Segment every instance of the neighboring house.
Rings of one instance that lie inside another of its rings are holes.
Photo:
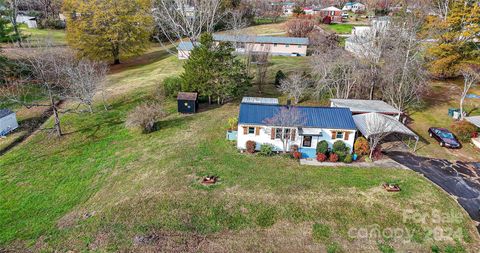
[[[349,2],[345,4],[345,5],[342,9],[343,11],[347,11],[358,12],[364,11],[366,10],[366,6],[364,4],[357,2]]]
[[[282,7],[282,11],[285,16],[288,16],[293,15],[293,10],[296,4],[297,3],[291,2],[272,2],[271,5],[274,6],[280,6]]]
[[[383,17],[372,20],[371,26],[357,26],[353,27],[351,35],[346,39],[345,44],[345,50],[349,51],[354,55],[358,57],[370,57],[374,56],[379,53],[376,49],[375,44],[375,40],[378,36],[382,36],[385,32],[388,26],[390,18],[386,17]]]
[[[266,36],[246,35],[219,35],[215,34],[213,37],[215,42],[232,42],[237,53],[254,52],[252,53],[261,52],[268,52],[272,55],[295,56],[306,56],[309,42],[308,38]],[[190,52],[193,48],[193,44],[190,42],[181,42],[178,47],[178,59],[188,59]]]
[[[314,9],[309,7],[304,7],[303,9],[306,15],[313,15],[314,13]]]
[[[26,24],[28,28],[34,29],[37,28],[37,24],[36,17],[24,15],[21,14],[17,16],[16,21],[19,24]]]
[[[277,105],[279,104],[279,100],[277,98],[273,98],[255,97],[243,97],[242,102],[243,103],[260,104],[270,104]]]
[[[385,102],[381,100],[372,100],[350,99],[330,99],[331,103],[331,107],[349,108],[353,115],[363,114],[368,113],[378,113],[391,116],[399,120],[401,119],[404,113],[398,110],[392,106]]]
[[[241,150],[245,150],[247,141],[255,141],[257,151],[262,144],[269,144],[273,146],[275,151],[282,152],[283,148],[282,136],[289,136],[290,140],[287,147],[288,152],[293,145],[297,145],[304,158],[314,158],[316,154],[316,146],[319,141],[326,140],[331,148],[334,142],[339,140],[345,142],[348,147],[352,150],[356,133],[356,127],[353,119],[352,114],[348,108],[314,107],[294,106],[303,119],[301,125],[285,127],[282,127],[268,124],[267,121],[277,115],[284,105],[272,104],[250,103],[241,103],[238,122],[237,148]]]
[[[330,18],[332,23],[338,23],[342,22],[342,10],[339,9],[333,6],[332,6],[320,10],[320,16],[324,19],[328,17]]]
[[[8,109],[0,109],[0,136],[4,136],[16,129],[19,127],[16,117],[16,114],[12,111]]]

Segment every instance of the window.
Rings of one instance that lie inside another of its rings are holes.
[[[259,45],[263,47],[265,45],[262,43]]]
[[[304,136],[303,141],[303,147],[311,147],[312,141],[312,136]]]
[[[289,48],[287,47],[291,46],[289,44],[285,44],[285,47]]]
[[[291,129],[285,129],[284,132],[284,137],[285,139],[289,139],[290,137]]]
[[[278,44],[276,43],[274,43],[274,47],[277,47]]]
[[[344,137],[344,132],[337,132],[336,138],[339,139],[343,139]]]
[[[284,130],[280,128],[276,128],[275,131],[275,139],[281,139],[282,137],[283,131],[281,130]]]
[[[248,134],[254,134],[255,132],[255,128],[253,127],[248,127]]]

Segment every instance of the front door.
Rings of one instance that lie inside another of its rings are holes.
[[[303,145],[301,146],[306,147],[311,147],[312,143],[312,136],[304,136],[303,139]]]

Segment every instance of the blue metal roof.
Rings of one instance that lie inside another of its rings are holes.
[[[330,107],[315,107],[295,106],[304,119],[304,124],[298,127],[326,128],[331,129],[342,129],[355,130],[356,126],[351,112],[348,108]],[[241,103],[240,107],[239,120],[239,124],[267,125],[264,121],[275,116],[283,105],[252,104],[248,103]]]
[[[2,118],[14,113],[14,112],[8,109],[0,109],[0,118]]]
[[[240,42],[258,43],[275,44],[286,44],[305,45],[309,45],[309,38],[286,37],[268,36],[246,35],[240,35],[236,36],[232,35],[224,35],[214,34],[213,37],[215,41],[219,41]]]
[[[193,50],[194,47],[192,42],[180,42],[178,46],[178,50],[187,51],[189,51]]]

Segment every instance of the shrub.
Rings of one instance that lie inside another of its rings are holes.
[[[380,145],[376,147],[372,154],[373,161],[374,160],[378,160],[382,159],[383,156],[382,152],[381,147]]]
[[[177,96],[178,92],[180,92],[182,89],[182,80],[180,77],[176,76],[171,76],[164,79],[163,84],[165,95],[169,97],[173,97]]]
[[[163,118],[166,114],[163,108],[160,104],[156,103],[143,103],[138,106],[128,114],[126,122],[126,126],[130,128],[140,128],[143,133],[149,133],[155,130],[155,123],[159,120]]]
[[[328,142],[324,140],[323,140],[317,143],[316,151],[318,155],[318,153],[327,154],[328,150]]]
[[[369,143],[367,139],[364,137],[358,137],[354,144],[354,150],[356,154],[360,156],[367,155],[370,153]]]
[[[351,154],[347,154],[344,159],[343,162],[348,163],[352,163],[353,161],[353,156]]]
[[[238,118],[236,117],[232,117],[228,119],[228,122],[229,130],[237,130],[238,126]]]
[[[338,162],[339,158],[337,154],[335,153],[331,153],[329,159],[330,162]]]
[[[470,139],[476,131],[477,127],[469,122],[464,120],[460,121],[456,121],[452,126],[452,131],[460,141],[465,142],[469,141]]]
[[[265,156],[269,156],[273,155],[274,151],[274,147],[272,145],[268,144],[262,144],[260,147],[260,154]]]
[[[327,160],[327,156],[323,153],[317,153],[317,156],[316,157],[317,161],[321,162],[325,162]]]
[[[246,142],[246,148],[247,152],[251,154],[255,153],[256,143],[257,142],[253,141],[250,140]]]
[[[278,70],[275,76],[275,85],[276,87],[280,87],[280,82],[286,78],[286,75],[280,70]]]
[[[294,159],[298,160],[301,159],[302,156],[300,152],[296,151],[295,150],[292,154]]]
[[[343,141],[339,140],[337,141],[333,144],[333,151],[336,152],[343,152],[347,151],[347,147],[345,143]]]
[[[292,154],[293,152],[297,152],[299,149],[298,145],[293,145],[292,144],[291,149]]]

